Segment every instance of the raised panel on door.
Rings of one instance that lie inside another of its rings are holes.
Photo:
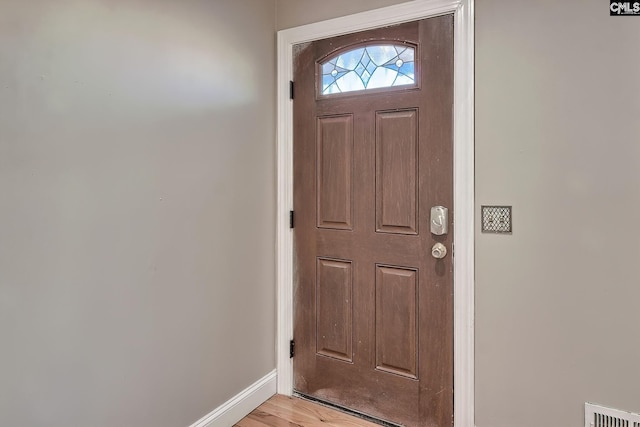
[[[316,292],[316,319],[317,323],[316,342],[316,350],[318,354],[349,362],[352,362],[352,296],[353,270],[351,261],[322,258],[317,258]]]
[[[317,153],[316,157],[317,183],[317,224],[319,228],[352,229],[352,161],[353,139],[353,116],[348,114],[339,116],[319,117],[317,121]]]
[[[412,234],[418,234],[418,205],[417,201],[418,183],[418,109],[410,109],[403,111],[376,111],[376,142],[376,231],[389,233]]]
[[[416,269],[376,265],[376,323],[376,369],[414,379],[418,378],[417,354],[418,350],[418,327],[417,323],[418,315],[417,311],[418,287],[417,272]]]

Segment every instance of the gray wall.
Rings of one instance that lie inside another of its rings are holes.
[[[275,101],[275,2],[260,0],[109,1],[103,0],[0,0],[0,401],[0,425],[16,427],[53,426],[187,426],[275,368],[274,255],[275,170],[274,149]]]
[[[320,1],[312,0],[276,0],[277,13],[276,24],[278,29],[283,29],[352,14],[405,2],[406,0],[325,0]]]
[[[480,427],[546,426],[563,427],[583,425],[583,403],[588,400],[640,413],[640,345],[638,320],[640,239],[637,223],[640,213],[640,70],[640,17],[609,18],[607,4],[600,0],[538,1],[476,0],[476,193],[478,215],[481,204],[511,204],[514,208],[514,234],[506,236],[477,234],[476,246],[476,354],[476,424]],[[278,0],[278,28],[285,28],[398,2],[341,2],[305,0]]]
[[[512,236],[477,235],[476,253],[477,325],[477,423],[478,427],[538,426],[542,415],[546,426],[582,426],[583,402],[590,401],[640,413],[640,324],[638,305],[640,298],[640,233],[637,222],[640,215],[640,60],[637,47],[640,42],[640,17],[609,17],[607,3],[600,0],[530,1],[478,0],[476,12],[476,120],[477,203],[502,203],[514,205],[514,232]]]

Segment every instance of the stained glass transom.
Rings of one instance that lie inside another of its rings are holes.
[[[321,65],[322,71],[322,94],[324,95],[378,88],[383,88],[415,84],[414,56],[415,52],[413,47],[402,45],[372,45],[348,51],[334,57]]]

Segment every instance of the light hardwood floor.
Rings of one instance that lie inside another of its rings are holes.
[[[257,408],[249,415],[237,423],[234,427],[380,427],[380,426],[321,405],[297,398],[292,398],[280,395],[276,395]]]

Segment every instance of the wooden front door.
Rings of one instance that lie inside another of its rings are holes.
[[[294,387],[297,392],[405,426],[451,426],[453,417],[453,192],[453,16],[445,16],[323,40],[296,47],[294,58],[294,209],[295,213],[294,334],[296,353],[294,360]],[[435,205],[449,208],[447,234],[432,233],[430,211]],[[449,251],[444,258],[436,259],[431,250],[439,242]],[[349,91],[354,82],[364,87]],[[352,54],[340,54],[357,51],[357,65]],[[376,83],[376,88],[365,87],[369,83]]]

